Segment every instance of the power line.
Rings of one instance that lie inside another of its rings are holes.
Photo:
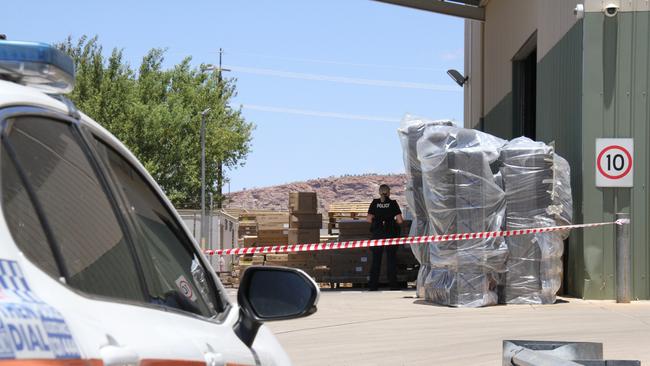
[[[369,79],[334,76],[318,74],[304,73],[285,71],[279,70],[228,65],[230,66],[226,67],[234,71],[245,73],[260,75],[304,80],[321,81],[325,81],[349,84],[372,86],[389,87],[450,92],[458,92],[463,91],[456,86],[452,85],[431,84],[414,82]]]
[[[258,58],[273,59],[287,61],[295,61],[300,62],[333,65],[347,66],[367,68],[376,68],[402,70],[434,72],[438,72],[442,73],[446,72],[447,68],[435,68],[423,66],[406,66],[368,63],[361,63],[342,61],[308,58],[279,56],[247,52],[229,51],[222,54],[246,56],[250,56]],[[215,53],[215,51],[195,51],[197,50],[192,51],[184,49],[175,48],[171,48],[164,54],[169,55],[180,55],[184,56],[211,55]]]
[[[231,54],[261,58],[274,59],[288,61],[294,61],[312,63],[335,65],[371,68],[380,68],[406,70],[440,72],[445,72],[447,69],[439,68],[434,68],[419,66],[407,66],[389,65],[381,64],[359,63],[340,61],[307,58],[291,57],[268,55],[255,53],[243,52],[228,52]]]
[[[242,108],[252,110],[276,113],[294,114],[299,115],[319,117],[323,117],[354,120],[370,121],[389,122],[395,123],[400,121],[400,119],[387,117],[351,114],[334,112],[319,111],[278,107],[249,104],[242,104]]]

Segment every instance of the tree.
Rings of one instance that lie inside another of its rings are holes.
[[[105,57],[97,38],[83,37],[74,42],[71,37],[57,46],[73,58],[76,69],[76,85],[69,97],[79,108],[115,135],[131,150],[160,185],[175,206],[179,208],[196,208],[200,206],[200,112],[208,108],[212,110],[206,117],[206,178],[208,193],[213,193],[216,201],[224,198],[217,196],[217,181],[220,162],[230,168],[243,165],[251,146],[251,136],[254,125],[246,121],[239,110],[227,108],[228,103],[236,94],[235,79],[219,79],[218,71],[208,72],[204,64],[192,68],[190,56],[167,71],[163,69],[165,49],[152,49],[144,56],[136,73],[124,60],[122,49],[113,49],[109,57]]]

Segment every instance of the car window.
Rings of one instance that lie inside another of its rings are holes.
[[[10,130],[3,142],[15,152],[17,168],[23,171],[27,179],[27,183],[33,190],[42,210],[55,242],[63,256],[64,263],[69,275],[67,282],[70,286],[91,294],[129,300],[144,301],[144,296],[132,252],[110,202],[94,170],[72,131],[71,125],[40,117],[20,117],[9,120]],[[11,166],[3,159],[3,195],[4,212],[10,223],[14,222],[10,228],[18,246],[30,259],[43,268],[51,267],[51,257],[35,255],[36,245],[45,246],[42,242],[35,243],[26,234],[40,231],[38,221],[23,219],[24,214],[10,204],[11,192],[4,189],[17,185],[4,175],[5,170],[11,172]],[[23,230],[21,224],[31,228]]]
[[[9,157],[3,142],[2,147],[1,172],[2,176],[2,207],[7,224],[15,242],[20,243],[29,243],[29,245],[21,245],[21,249],[26,257],[51,276],[56,278],[60,276],[55,259],[33,205],[26,189],[20,178],[15,166]]]
[[[134,240],[143,268],[150,297],[159,304],[210,317],[223,310],[210,275],[203,266],[193,249],[193,245],[176,219],[170,213],[159,196],[133,166],[114,150],[97,139],[96,145],[99,156],[103,158],[113,173],[113,177],[127,202],[128,209],[132,214],[137,231]]]

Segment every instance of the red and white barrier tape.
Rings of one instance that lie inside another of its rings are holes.
[[[218,250],[205,250],[206,255],[229,255],[262,254],[290,253],[312,251],[334,250],[343,249],[401,245],[410,244],[422,244],[426,243],[490,238],[516,236],[583,228],[589,228],[616,224],[618,225],[629,224],[629,220],[624,219],[611,222],[593,223],[558,226],[499,231],[467,233],[393,238],[389,239],[359,240],[355,241],[318,243],[306,244],[284,245],[276,245],[242,248],[237,248]]]

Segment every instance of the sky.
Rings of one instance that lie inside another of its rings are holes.
[[[218,63],[218,49],[223,48],[223,66],[231,70],[223,75],[236,79],[237,95],[230,103],[231,108],[241,108],[244,118],[256,125],[252,140],[252,149],[243,166],[226,172],[230,184],[223,188],[225,192],[346,174],[381,173],[400,173],[404,171],[401,146],[396,132],[401,119],[406,113],[436,119],[453,119],[463,124],[463,90],[446,75],[446,69],[463,70],[463,19],[366,0],[184,1],[91,1],[83,0],[55,1],[6,1],[0,14],[0,33],[5,33],[9,39],[56,43],[71,35],[75,39],[83,35],[97,36],[107,53],[114,47],[122,48],[129,63],[136,67],[149,49],[157,47],[167,48],[165,66],[170,67],[189,55],[195,64]]]

